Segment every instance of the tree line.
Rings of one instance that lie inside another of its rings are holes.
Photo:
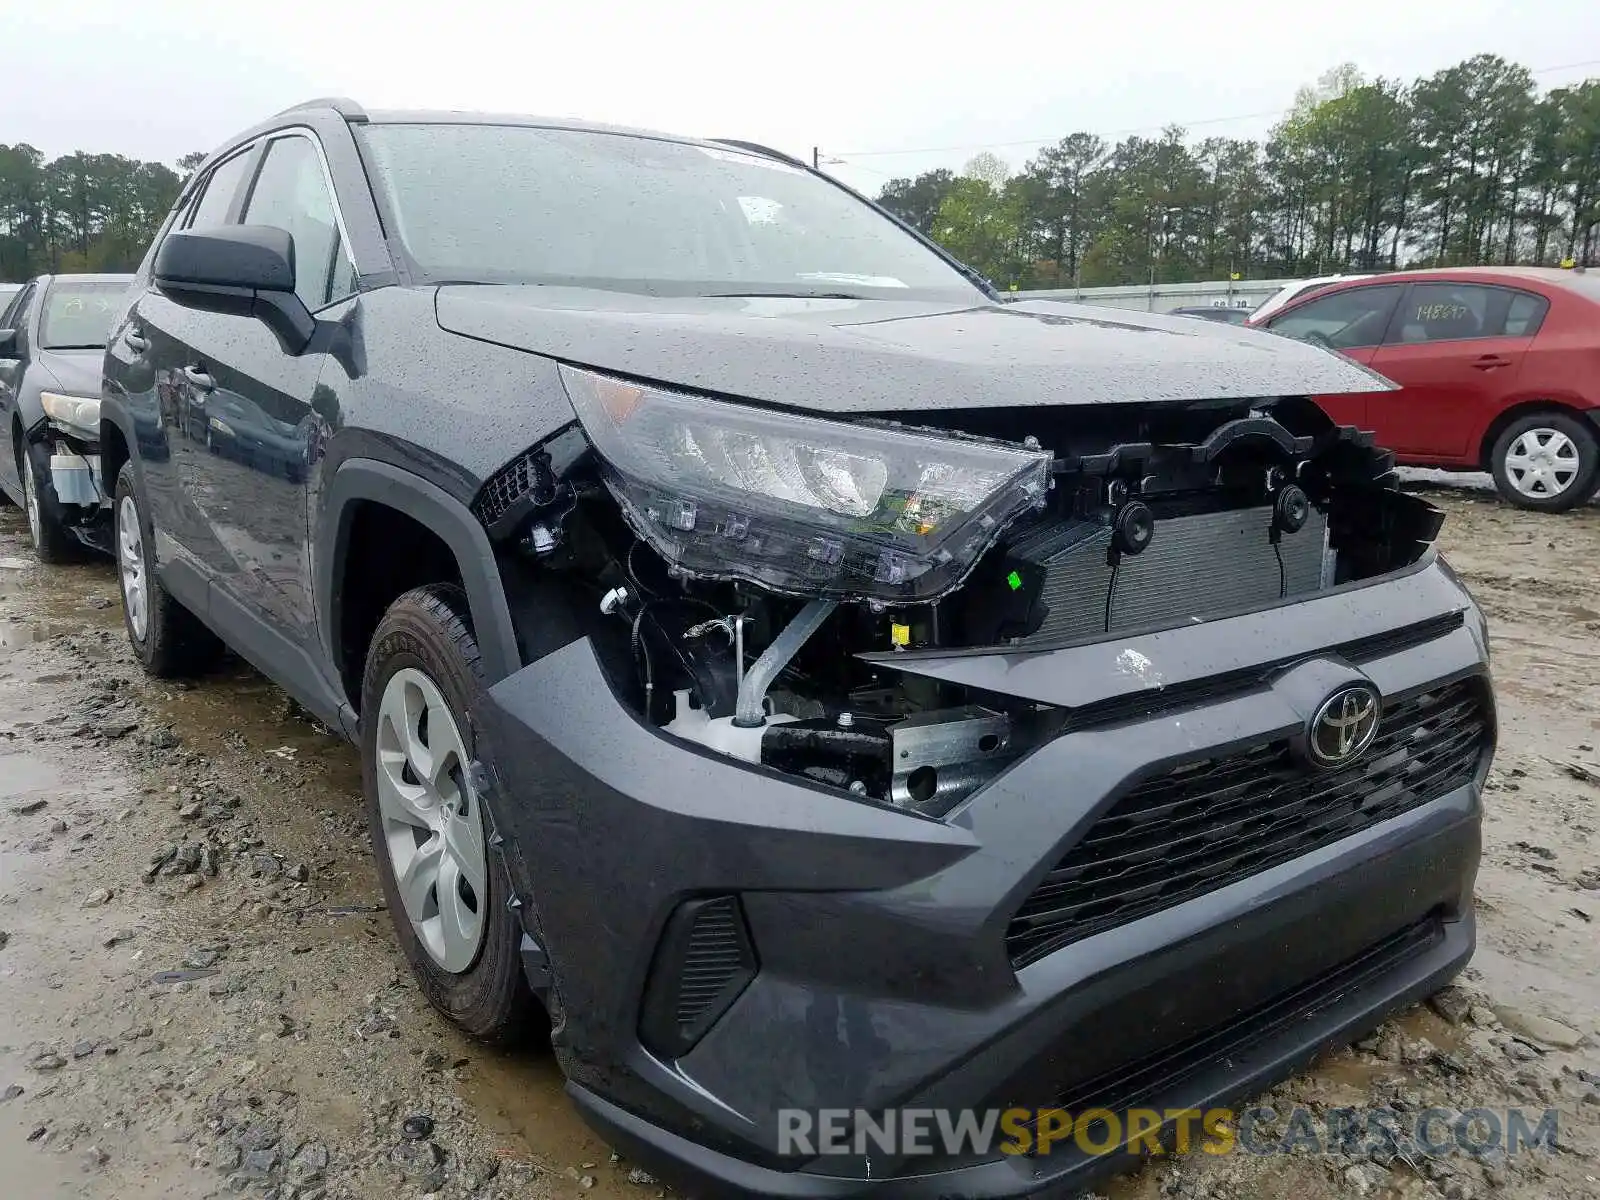
[[[1057,287],[1324,274],[1426,265],[1595,263],[1600,251],[1600,78],[1540,93],[1530,69],[1493,55],[1480,55],[1408,84],[1341,66],[1299,93],[1290,111],[1265,139],[1191,138],[1177,125],[1154,138],[1131,136],[1115,143],[1078,131],[1043,149],[1017,172],[992,152],[978,155],[958,174],[944,168],[886,183],[878,201],[1002,286]],[[114,154],[75,153],[48,160],[30,144],[0,145],[0,279],[20,280],[44,271],[132,271],[201,154],[187,155],[173,167]]]
[[[75,153],[47,160],[37,148],[23,143],[0,146],[0,280],[20,281],[44,272],[125,272],[134,270],[177,196],[185,178],[204,159],[204,154],[188,154],[173,167],[114,154]]]
[[[1154,138],[1129,137],[1113,144],[1090,132],[1075,132],[1039,152],[1017,172],[992,152],[976,155],[959,174],[942,168],[887,183],[879,202],[1001,285],[1042,288],[1308,275],[1442,265],[1595,263],[1600,244],[1600,79],[1540,93],[1531,70],[1493,55],[1480,55],[1410,83],[1364,76],[1354,65],[1338,67],[1298,94],[1292,108],[1264,140],[1189,137],[1176,125]]]

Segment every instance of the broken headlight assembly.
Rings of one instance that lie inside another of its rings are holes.
[[[41,407],[57,428],[77,436],[93,440],[98,438],[100,401],[98,397],[75,396],[46,390],[40,393]]]
[[[931,602],[955,589],[1013,519],[1043,504],[1050,485],[1050,452],[979,439],[828,420],[747,406],[563,366],[565,388],[601,461],[601,476],[638,534],[674,569],[693,578],[745,580],[781,593],[904,604]]]

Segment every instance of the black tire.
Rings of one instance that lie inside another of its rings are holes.
[[[421,672],[437,688],[459,730],[469,762],[476,753],[476,731],[470,718],[484,685],[481,660],[464,595],[458,587],[438,584],[407,591],[390,606],[375,632],[366,660],[362,693],[361,751],[363,782],[375,861],[399,943],[430,1004],[463,1031],[481,1041],[504,1046],[521,1045],[537,1033],[548,1033],[548,1022],[523,973],[520,950],[522,932],[516,914],[509,908],[510,888],[499,855],[487,852],[488,896],[477,901],[485,924],[481,944],[471,965],[461,972],[449,972],[433,960],[407,916],[385,835],[378,788],[379,713],[385,690],[394,674],[408,668]],[[490,829],[487,814],[481,811],[486,845]]]
[[[42,445],[23,445],[19,455],[19,470],[30,537],[39,560],[50,565],[81,561],[85,556],[83,544],[67,529],[64,508],[57,499],[49,466],[49,447]]]
[[[112,527],[113,551],[116,557],[125,626],[132,649],[146,672],[156,678],[176,678],[199,674],[215,664],[223,653],[223,645],[211,630],[165,590],[154,572],[153,533],[147,506],[138,494],[132,463],[123,464],[117,478]],[[138,523],[138,557],[142,564],[145,601],[145,629],[141,635],[129,608],[129,576],[124,568],[123,519],[125,500],[133,503]]]
[[[1490,465],[1496,487],[1503,499],[1516,506],[1536,511],[1562,512],[1588,500],[1600,485],[1600,441],[1593,426],[1580,418],[1554,410],[1534,413],[1515,420],[1502,431],[1491,449]],[[1530,494],[1518,488],[1507,463],[1507,455],[1523,436],[1540,430],[1549,430],[1562,434],[1575,449],[1577,457],[1577,470],[1566,487],[1551,495]]]

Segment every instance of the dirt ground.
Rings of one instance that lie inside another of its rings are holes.
[[[127,651],[113,569],[105,562],[44,569],[29,553],[19,512],[0,509],[0,1196],[186,1199],[240,1193],[290,1200],[438,1195],[451,1198],[642,1197],[668,1194],[588,1132],[565,1101],[549,1056],[501,1057],[462,1040],[427,1010],[394,948],[366,843],[355,751],[302,718],[274,686],[237,664],[190,687],[147,682]],[[1561,518],[1518,513],[1478,487],[1419,483],[1449,513],[1442,544],[1491,617],[1502,739],[1486,800],[1485,854],[1478,882],[1480,948],[1459,989],[1417,1008],[1263,1098],[1277,1108],[1376,1105],[1559,1109],[1557,1147],[1504,1158],[1190,1156],[1157,1161],[1109,1186],[1115,1200],[1191,1197],[1302,1200],[1351,1195],[1527,1198],[1600,1197],[1600,838],[1600,506]]]

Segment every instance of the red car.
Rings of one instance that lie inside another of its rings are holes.
[[[1501,495],[1517,506],[1561,512],[1587,500],[1600,488],[1600,274],[1543,268],[1493,267],[1412,271],[1326,284],[1252,325],[1335,349],[1401,385],[1401,391],[1316,398],[1334,420],[1372,430],[1403,464],[1491,472]]]

